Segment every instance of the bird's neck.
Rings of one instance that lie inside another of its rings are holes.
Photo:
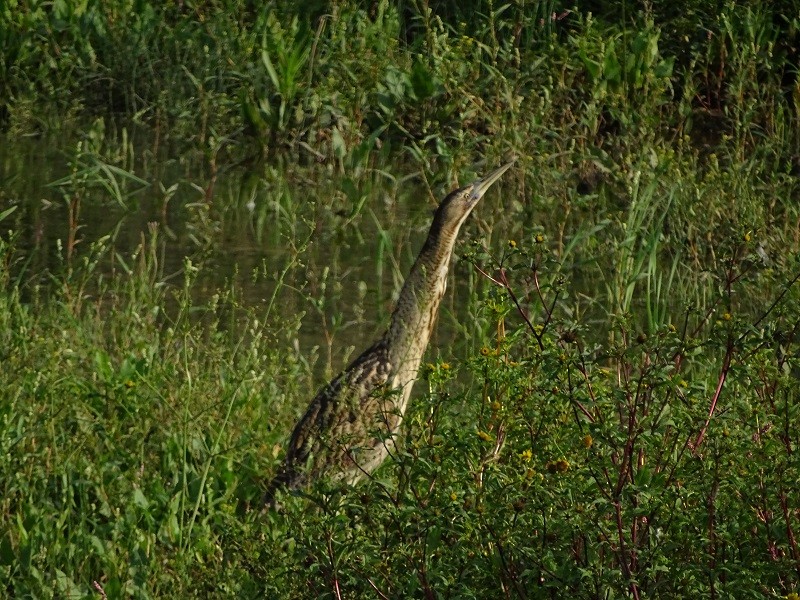
[[[386,336],[390,350],[390,360],[403,385],[415,379],[423,355],[431,335],[440,303],[445,291],[448,268],[458,231],[458,227],[452,230],[436,231],[432,229],[404,284],[397,301]]]

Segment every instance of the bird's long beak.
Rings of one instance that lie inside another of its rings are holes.
[[[474,201],[480,200],[487,191],[512,165],[514,161],[512,161],[494,170],[481,179],[474,183],[471,196]]]

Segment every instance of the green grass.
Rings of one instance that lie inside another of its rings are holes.
[[[6,269],[2,308],[4,361],[1,563],[7,591],[14,596],[87,596],[96,580],[110,597],[309,595],[416,595],[598,596],[627,594],[679,596],[710,593],[759,597],[793,589],[796,585],[794,488],[797,477],[797,292],[783,275],[774,286],[786,291],[754,318],[736,309],[747,286],[746,261],[729,260],[730,272],[718,277],[720,307],[715,314],[692,312],[645,335],[631,312],[609,321],[607,342],[598,342],[590,326],[560,306],[571,295],[546,242],[519,243],[494,259],[480,252],[469,257],[485,270],[501,259],[514,298],[543,312],[529,326],[516,312],[511,294],[496,285],[477,304],[483,346],[470,358],[430,363],[406,424],[404,449],[369,482],[345,493],[315,489],[311,497],[289,500],[285,513],[260,517],[254,508],[293,418],[312,390],[302,358],[290,350],[299,320],[269,319],[239,304],[234,290],[219,292],[200,306],[191,299],[197,268],[187,262],[185,285],[168,293],[158,283],[155,234],[134,260],[131,273],[97,281],[88,295],[84,275],[96,278],[90,258],[54,283],[54,297],[28,297]],[[3,263],[12,267],[20,255],[5,241]],[[522,293],[533,272],[541,293]],[[768,274],[750,274],[772,287]]]
[[[798,163],[797,4],[789,1],[760,8],[733,2],[617,6],[592,15],[583,4],[321,3],[299,15],[290,2],[256,8],[236,0],[173,4],[88,2],[13,3],[0,8],[0,121],[3,131],[0,237],[0,581],[4,595],[23,598],[280,597],[638,598],[792,596],[800,587],[798,472],[798,325]],[[288,498],[284,512],[260,516],[257,503],[293,424],[321,382],[386,321],[388,302],[411,262],[436,198],[514,153],[519,160],[466,225],[435,340],[404,426],[402,449],[368,481],[352,489],[329,489],[323,481],[305,497]],[[61,157],[38,164],[43,147]],[[262,248],[263,261],[237,250]]]

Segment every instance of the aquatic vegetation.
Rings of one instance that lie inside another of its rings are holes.
[[[800,586],[797,483],[799,311],[797,3],[755,6],[735,2],[618,4],[593,14],[580,3],[313,3],[299,13],[294,2],[88,2],[11,2],[0,7],[0,551],[0,582],[11,597],[618,597],[795,597]],[[517,164],[462,234],[438,325],[410,405],[400,451],[353,489],[322,481],[303,497],[287,497],[282,514],[255,511],[295,420],[317,387],[383,326],[441,193],[514,154]]]

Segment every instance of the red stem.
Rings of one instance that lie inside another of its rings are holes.
[[[708,416],[697,438],[691,448],[695,455],[699,447],[702,443],[707,429],[713,416],[715,409],[725,383],[730,366],[733,350],[733,345],[729,343],[723,362],[716,390],[711,403]]]

